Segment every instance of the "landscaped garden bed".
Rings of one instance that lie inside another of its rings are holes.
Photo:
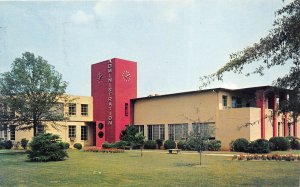
[[[238,160],[245,161],[245,160],[249,161],[253,160],[264,161],[300,161],[300,155],[290,154],[282,155],[284,154],[261,154],[263,155],[257,154],[242,154],[238,155],[235,155],[231,158],[234,160]]]
[[[108,153],[124,153],[124,149],[108,148],[103,148],[92,147],[88,148],[85,148],[84,151],[87,152],[93,152]]]

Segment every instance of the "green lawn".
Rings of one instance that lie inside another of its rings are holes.
[[[300,166],[300,162],[272,161],[243,161],[231,160],[231,157],[221,156],[203,156],[203,165],[199,167],[199,155],[190,153],[188,154],[166,154],[166,151],[157,151],[145,152],[142,158],[138,151],[127,151],[124,153],[114,154],[86,152],[74,150],[69,151],[70,158],[65,161],[56,162],[40,163],[28,162],[25,154],[11,151],[0,150],[0,187],[11,186],[115,186],[232,186],[299,186]],[[300,153],[299,151],[294,153]]]

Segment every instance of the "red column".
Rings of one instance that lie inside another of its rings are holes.
[[[274,92],[273,107],[273,137],[276,137],[277,135],[277,96]]]
[[[265,94],[262,90],[261,97],[261,138],[264,139],[265,139]]]
[[[284,137],[288,136],[288,125],[287,112],[284,112]]]
[[[295,117],[294,119],[293,126],[294,124],[293,132],[293,136],[297,137],[297,120]]]

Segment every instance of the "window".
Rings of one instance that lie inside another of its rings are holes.
[[[291,136],[291,129],[292,123],[288,123],[288,136]]]
[[[69,110],[69,115],[76,115],[76,104],[74,103],[69,103],[69,108],[68,106]]]
[[[278,136],[280,136],[280,124],[282,123],[278,122]]]
[[[88,104],[81,104],[81,115],[84,116],[88,116]]]
[[[165,138],[164,134],[165,132],[164,128],[165,130],[164,124],[158,124],[156,125],[148,125],[148,140],[155,140],[160,139],[164,140]]]
[[[69,138],[74,137],[76,137],[76,126],[71,125],[71,127],[70,125],[68,130],[69,132]]]
[[[144,125],[135,125],[136,128],[138,132],[141,132],[144,137]]]
[[[4,130],[3,135],[4,140],[7,140],[8,138],[8,129],[7,131],[8,126],[7,125],[3,125],[3,132]]]
[[[88,140],[88,126],[81,126],[81,140]]]
[[[224,107],[227,107],[227,98],[229,98],[225,95],[223,95],[222,98],[222,102]]]
[[[199,136],[205,137],[210,139],[214,139],[215,137],[215,123],[192,123],[193,132],[195,133],[199,133],[201,135]]]
[[[45,132],[45,126],[41,125],[37,125],[36,130],[37,134],[43,133],[42,134]]]
[[[125,116],[128,116],[128,103],[125,103]]]
[[[10,140],[15,140],[15,126],[11,128],[10,131]]]
[[[242,106],[242,102],[241,98],[233,96],[232,99],[232,108],[241,108]]]
[[[176,141],[184,139],[187,139],[188,133],[188,124],[169,124],[168,127],[168,131],[169,139],[172,140]]]

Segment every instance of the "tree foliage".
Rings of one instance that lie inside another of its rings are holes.
[[[137,128],[133,125],[129,125],[125,127],[127,128],[126,129],[121,131],[120,140],[125,141],[131,146],[131,149],[134,146],[139,146],[139,147],[143,146],[145,137],[140,133],[138,132]]]
[[[260,39],[260,41],[245,49],[236,53],[230,55],[230,61],[214,73],[210,75],[200,78],[202,84],[200,88],[204,87],[216,80],[222,80],[224,73],[228,72],[243,73],[243,69],[245,65],[250,64],[259,60],[260,64],[253,72],[246,73],[247,76],[251,74],[258,74],[263,75],[265,69],[268,69],[277,66],[289,65],[291,67],[288,74],[274,81],[274,85],[280,88],[289,89],[291,90],[290,97],[290,102],[286,103],[285,109],[293,112],[294,117],[299,116],[300,112],[300,45],[300,0],[294,0],[294,1],[282,8],[276,12],[276,18],[274,22],[273,27],[269,32],[269,34],[265,37]]]
[[[41,162],[54,161],[58,161],[63,160],[68,157],[68,155],[66,151],[66,148],[63,141],[62,143],[58,135],[55,135],[48,133],[44,134],[40,134],[34,137],[32,141],[29,145],[31,149],[27,151],[28,155],[28,158],[32,161]]]
[[[15,126],[17,131],[18,130],[34,129],[34,135],[36,135],[36,130],[38,125],[43,125],[47,122],[54,126],[58,125],[54,122],[65,120],[63,112],[63,106],[59,105],[59,101],[67,99],[64,95],[67,84],[66,82],[62,81],[62,75],[55,70],[54,67],[41,57],[40,56],[36,57],[33,53],[26,52],[23,53],[21,58],[16,58],[13,63],[10,71],[0,74],[0,118],[0,125],[8,125]]]

